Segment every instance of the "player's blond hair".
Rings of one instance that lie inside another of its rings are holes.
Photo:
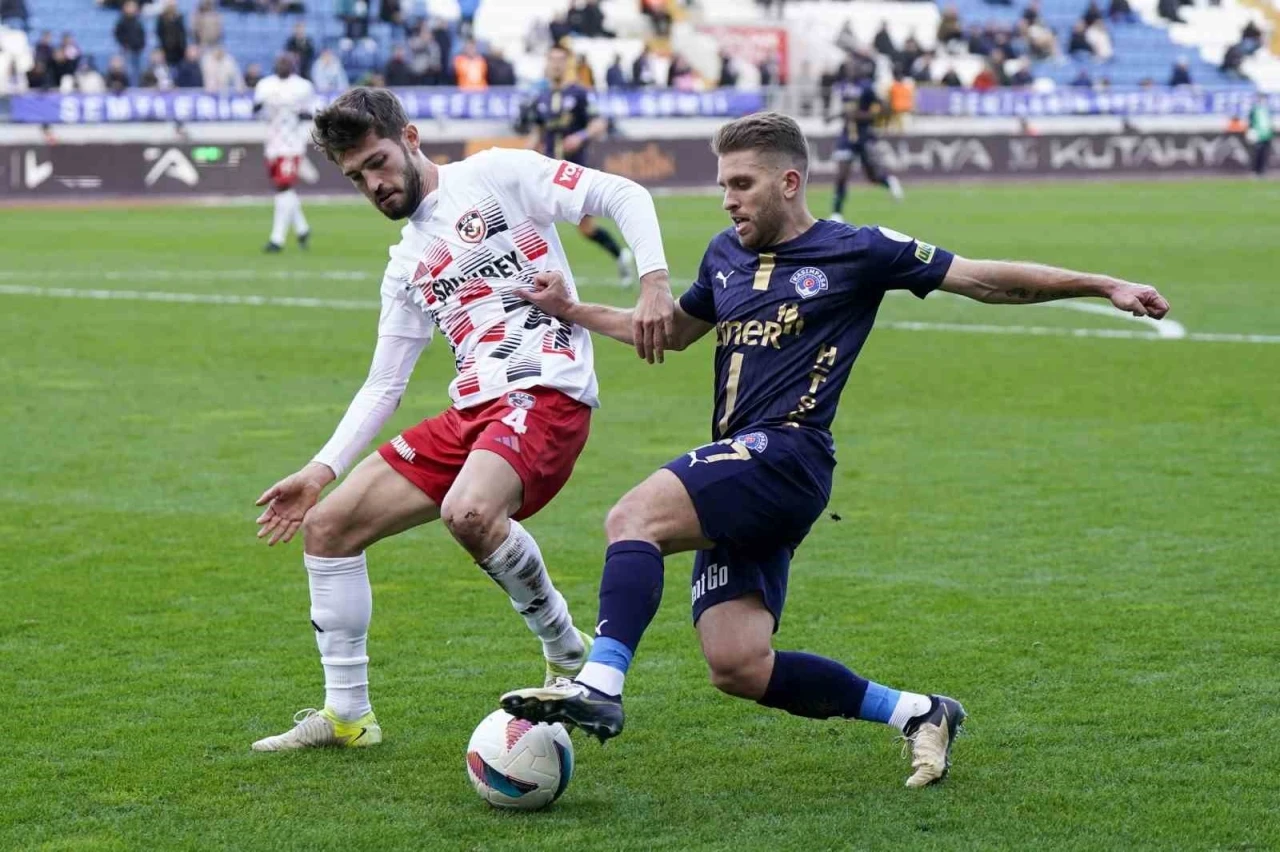
[[[711,146],[716,156],[742,151],[758,151],[781,156],[791,166],[807,177],[809,162],[808,142],[798,124],[790,117],[778,112],[761,112],[745,116],[721,126],[713,138]]]
[[[358,145],[371,130],[380,138],[399,140],[409,120],[399,99],[387,89],[356,87],[347,91],[315,115],[312,139],[331,161],[336,163],[342,154]]]

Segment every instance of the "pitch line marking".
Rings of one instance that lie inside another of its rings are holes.
[[[308,308],[372,311],[380,309],[378,301],[256,295],[220,294],[125,290],[61,288],[0,284],[0,295],[115,301],[136,301],[190,304]],[[1183,336],[1167,336],[1155,331],[1141,331],[1129,329],[1107,329],[912,321],[878,321],[877,327],[906,331],[925,331],[1024,336],[1140,340],[1149,341],[1182,340],[1186,341],[1257,344],[1280,344],[1280,335],[1200,332],[1183,332]],[[1120,314],[1108,309],[1110,316]]]

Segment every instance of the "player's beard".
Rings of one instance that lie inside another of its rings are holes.
[[[776,243],[782,227],[783,215],[783,202],[780,194],[769,196],[756,213],[750,217],[751,231],[749,238],[745,240],[739,238],[744,247],[753,250],[760,250]]]
[[[416,211],[423,199],[423,183],[421,170],[415,163],[410,153],[406,149],[406,163],[402,175],[402,201],[389,210],[378,204],[378,208],[388,219],[399,220],[406,218]]]

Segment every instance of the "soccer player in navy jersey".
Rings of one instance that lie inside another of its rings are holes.
[[[908,787],[923,787],[946,776],[953,740],[966,715],[958,701],[941,695],[901,691],[867,680],[832,659],[771,647],[783,609],[790,559],[828,502],[835,459],[830,428],[842,390],[888,289],[905,289],[922,298],[937,288],[988,303],[1025,304],[1075,297],[1107,297],[1119,310],[1160,319],[1170,308],[1156,289],[1108,277],[1031,264],[969,260],[887,228],[859,227],[814,218],[805,203],[808,145],[793,119],[764,112],[723,125],[714,139],[723,204],[734,225],[711,240],[693,286],[680,298],[667,349],[683,349],[713,329],[716,333],[713,442],[678,456],[620,499],[606,519],[609,546],[600,587],[597,639],[581,674],[548,687],[517,690],[501,697],[504,709],[527,720],[568,722],[603,740],[622,732],[624,675],[662,597],[664,555],[697,550],[692,582],[693,616],[712,682],[719,690],[803,717],[864,719],[901,729],[914,753]],[[548,314],[631,344],[630,310],[574,302],[557,274],[546,272],[524,296]]]
[[[589,168],[589,144],[604,138],[608,132],[608,120],[599,113],[594,92],[569,78],[570,56],[568,50],[559,45],[551,47],[547,55],[547,87],[539,92],[533,104],[530,117],[534,128],[531,146],[550,158]],[[579,223],[579,231],[584,237],[598,245],[614,259],[622,286],[629,286],[635,281],[634,257],[629,248],[619,243],[608,229],[601,225],[591,216],[584,216]]]

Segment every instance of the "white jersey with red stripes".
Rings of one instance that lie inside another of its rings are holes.
[[[515,294],[531,286],[535,273],[551,270],[562,272],[575,299],[576,287],[554,225],[558,221],[577,223],[582,217],[583,201],[595,172],[530,151],[492,149],[439,168],[439,187],[426,198],[403,229],[400,243],[392,247],[382,287],[380,334],[426,339],[437,326],[452,347],[458,374],[448,389],[455,406],[463,409],[492,400],[512,390],[537,386],[552,388],[595,408],[598,404],[591,338],[585,329],[553,319]]]
[[[282,157],[296,157],[304,155],[310,138],[310,120],[300,117],[314,113],[316,105],[316,92],[311,82],[296,74],[283,78],[273,74],[260,80],[255,87],[253,98],[267,124],[267,132],[265,140],[265,157],[269,160]]]

